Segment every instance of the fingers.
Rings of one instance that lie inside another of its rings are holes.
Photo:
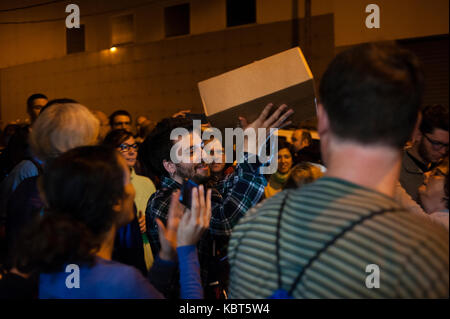
[[[158,226],[158,230],[160,234],[161,235],[165,235],[167,231],[165,226],[163,222],[158,218],[157,217],[156,222]]]
[[[191,215],[190,222],[194,224],[196,223],[200,214],[201,207],[201,202],[199,198],[199,189],[196,187],[192,189],[192,198]],[[202,187],[202,185],[199,186]]]
[[[249,125],[248,121],[247,119],[243,117],[239,117],[238,120],[239,118],[239,123],[241,128],[244,129]]]
[[[279,129],[283,129],[283,128],[292,124],[292,121],[288,121],[282,124],[282,125],[277,128]]]
[[[177,190],[172,193],[171,198],[168,215],[168,220],[171,220],[175,218],[179,218],[182,216],[183,212],[183,205],[179,202],[180,190]]]
[[[270,104],[267,104],[262,112],[258,118],[258,121],[264,122],[268,116],[273,105],[273,103],[268,103]]]
[[[211,196],[212,190],[208,188],[206,202],[206,206],[204,218],[204,225],[206,229],[209,225],[211,217]]]
[[[201,185],[199,187],[199,203],[200,203],[199,207],[200,211],[198,216],[200,217],[203,213],[206,208],[205,198],[204,187],[205,186]]]
[[[263,126],[266,127],[270,127],[279,119],[280,115],[287,107],[287,105],[286,104],[282,104],[282,105],[278,107],[276,111],[267,119],[264,120],[264,122]]]
[[[282,115],[280,117],[275,123],[271,125],[271,127],[280,128],[285,126],[287,126],[282,123],[286,120],[286,119],[294,113],[295,112],[291,109],[290,109]]]

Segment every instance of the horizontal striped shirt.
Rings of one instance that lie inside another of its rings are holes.
[[[229,243],[230,274],[229,298],[268,298],[279,288],[289,291],[296,278],[309,261],[313,260],[292,292],[293,298],[433,298],[448,297],[449,283],[449,236],[445,229],[403,209],[391,198],[378,192],[335,178],[325,177],[300,189],[285,191],[276,195],[250,210],[234,229]],[[276,245],[278,216],[283,202],[284,206],[279,229],[279,249],[282,287],[278,287]],[[379,272],[379,288],[373,288],[375,270],[368,265],[377,265]],[[372,212],[380,212],[372,216]]]

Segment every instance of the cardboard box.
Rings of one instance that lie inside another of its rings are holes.
[[[295,126],[303,121],[314,118],[316,114],[314,82],[312,73],[299,47],[296,47],[209,79],[199,82],[198,85],[205,113],[213,127],[218,127],[223,133],[225,128],[233,128],[237,127],[239,115],[245,117],[252,123],[259,115],[268,103],[274,103],[273,111],[281,104],[286,104],[296,112],[290,118]]]

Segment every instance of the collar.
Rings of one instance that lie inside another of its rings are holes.
[[[163,176],[161,182],[161,188],[177,189],[181,189],[182,187],[182,185],[173,179],[165,176]]]

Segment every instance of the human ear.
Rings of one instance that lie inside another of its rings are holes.
[[[163,161],[163,165],[165,169],[169,174],[171,176],[173,176],[174,175],[176,171],[176,167],[174,163],[170,161],[164,160]]]
[[[422,139],[422,134],[419,128],[422,120],[422,114],[420,113],[419,112],[416,123],[413,130],[411,138],[412,144],[414,144]]]
[[[317,105],[317,109],[318,127],[318,132],[321,138],[329,131],[329,120],[328,115],[322,104],[319,102]]]

